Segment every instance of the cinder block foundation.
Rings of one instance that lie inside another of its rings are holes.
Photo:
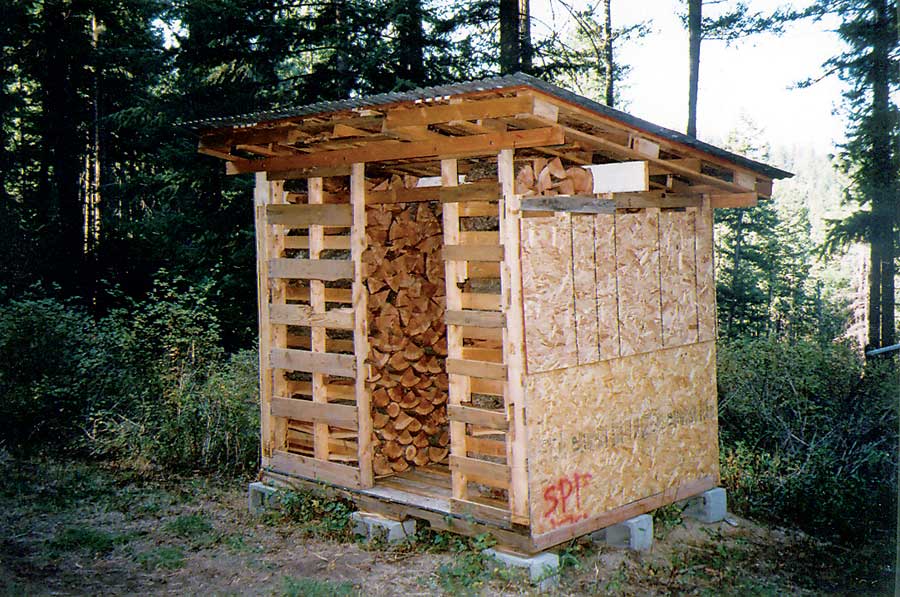
[[[558,584],[559,556],[551,552],[545,552],[531,556],[520,555],[501,551],[494,549],[486,549],[482,553],[487,556],[493,558],[508,567],[525,568],[529,569],[529,577],[532,582],[537,583],[541,591],[548,590]]]
[[[277,491],[277,489],[261,482],[252,482],[248,488],[248,507],[251,514],[258,514],[267,508],[271,499]]]
[[[649,551],[653,544],[653,520],[651,515],[644,514],[596,532],[591,535],[592,540],[596,542],[602,542],[611,547],[630,549],[636,551]]]
[[[392,544],[415,540],[416,530],[416,522],[413,518],[402,521],[386,518],[375,514],[358,512],[351,513],[351,520],[354,525],[354,534],[365,537],[366,541],[380,540]]]
[[[682,515],[693,518],[705,523],[713,523],[723,521],[727,514],[727,496],[725,488],[713,488],[701,494],[686,501],[686,507]]]

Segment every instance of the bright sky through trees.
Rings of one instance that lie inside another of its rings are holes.
[[[843,139],[843,118],[832,113],[841,100],[841,83],[833,76],[805,89],[795,88],[796,82],[820,76],[823,62],[841,50],[841,43],[836,34],[828,31],[834,24],[803,22],[790,25],[782,37],[765,34],[749,38],[729,47],[722,42],[710,40],[702,42],[701,57],[698,133],[701,139],[720,141],[746,116],[764,128],[767,140],[774,144],[813,146],[824,152],[831,151],[833,144]],[[652,33],[643,39],[622,43],[616,50],[616,59],[633,67],[620,89],[625,102],[622,108],[631,114],[683,132],[687,120],[688,36],[678,16],[684,9],[678,0],[612,0],[613,27],[618,28],[651,19]],[[574,26],[568,15],[552,0],[532,0],[533,16],[545,26],[554,23],[556,28]],[[770,0],[752,0],[752,9],[771,10],[784,3]],[[535,35],[541,35],[540,28],[535,26]]]

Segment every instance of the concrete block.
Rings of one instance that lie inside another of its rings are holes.
[[[687,500],[687,505],[682,515],[697,519],[705,523],[713,523],[723,521],[727,515],[727,495],[725,488],[714,488]]]
[[[382,540],[392,544],[415,540],[416,530],[416,522],[413,518],[402,521],[390,519],[374,514],[356,511],[351,514],[354,534],[365,537],[367,541]]]
[[[252,482],[248,488],[248,507],[251,514],[258,514],[267,508],[272,497],[277,493],[277,489],[260,482]]]
[[[491,548],[481,552],[486,556],[493,558],[508,567],[527,568],[529,572],[529,578],[533,583],[537,583],[540,591],[547,591],[558,584],[559,556],[551,552],[544,552],[531,556],[520,555],[501,551]]]
[[[591,539],[596,542],[602,542],[611,547],[630,549],[636,551],[647,551],[651,549],[653,542],[653,520],[651,515],[644,514],[625,521],[592,534]]]

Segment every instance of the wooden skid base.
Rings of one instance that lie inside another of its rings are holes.
[[[428,521],[432,529],[473,537],[488,532],[497,540],[499,547],[521,554],[530,555],[545,551],[570,540],[610,526],[666,505],[695,496],[717,485],[715,479],[705,478],[687,484],[675,490],[653,495],[567,527],[531,538],[528,527],[514,524],[507,528],[500,528],[496,523],[477,520],[477,511],[451,512],[449,489],[438,484],[424,488],[421,479],[406,479],[402,476],[394,476],[378,482],[372,489],[357,489],[326,484],[268,468],[261,470],[261,481],[277,487],[320,491],[329,496],[338,496],[353,501],[360,510],[401,520],[410,517]]]

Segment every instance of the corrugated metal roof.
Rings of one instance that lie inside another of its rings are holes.
[[[673,130],[665,128],[587,98],[523,73],[472,81],[416,89],[403,92],[393,92],[336,101],[325,101],[302,106],[281,108],[247,114],[203,119],[181,123],[182,127],[195,132],[222,128],[241,127],[284,119],[351,110],[377,107],[397,103],[470,93],[519,87],[530,87],[650,134],[691,147],[774,179],[792,177],[792,173],[725,150]]]

